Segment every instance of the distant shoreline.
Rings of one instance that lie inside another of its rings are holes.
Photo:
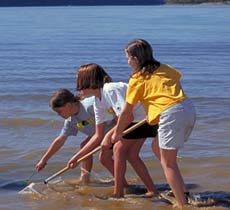
[[[40,6],[127,6],[134,5],[136,6],[141,5],[163,5],[165,2],[165,0],[115,0],[117,1],[111,0],[63,0],[0,0],[0,7],[17,7]]]
[[[177,2],[179,3],[173,2],[169,2],[165,1],[167,2],[163,5],[183,5],[181,6],[190,5],[215,5],[213,6],[218,5],[230,5],[230,1],[228,1],[222,2],[224,1],[216,2],[208,2],[194,3],[183,3]]]
[[[173,5],[184,6],[189,6],[189,5],[193,6],[191,5],[196,6],[207,6],[205,5],[216,6],[221,5],[226,6],[230,5],[230,2],[226,3],[198,3],[200,4],[196,3],[198,4],[192,3],[188,3],[184,4],[178,3],[167,3],[162,6],[168,6],[172,5],[173,7]]]
[[[153,3],[152,2],[154,1],[150,0],[140,0],[128,1],[126,2],[122,0],[120,0],[115,3],[106,3],[105,4],[103,0],[101,2],[93,3],[88,3],[92,0],[86,0],[82,2],[78,1],[80,2],[77,3],[72,0],[61,0],[51,3],[52,0],[41,0],[40,2],[37,0],[31,0],[26,2],[25,0],[21,0],[17,1],[13,0],[9,3],[9,1],[7,0],[0,0],[0,7],[46,7],[67,6],[165,6],[176,5],[180,6],[193,5],[205,5],[214,5],[212,6],[219,5],[230,5],[230,0],[228,1],[212,2],[202,2],[200,3],[192,2],[183,3],[174,1],[166,0],[158,0]]]
[[[129,5],[124,4],[120,5],[116,4],[112,5],[93,5],[20,5],[2,6],[0,4],[0,8],[21,7],[79,7],[96,6],[94,7],[101,6],[135,6],[219,6],[230,6],[230,2],[226,3],[201,3],[197,4],[193,3],[188,3],[184,4],[180,3],[174,3],[158,4],[159,5],[153,4],[143,4]]]

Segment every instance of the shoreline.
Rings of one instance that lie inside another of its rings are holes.
[[[71,6],[169,6],[173,5],[184,6],[207,6],[205,5],[212,6],[217,6],[221,5],[226,6],[230,5],[230,0],[229,1],[221,2],[203,2],[199,3],[191,2],[186,3],[176,2],[167,2],[167,0],[162,4],[124,4],[43,4],[45,5],[39,4],[34,4],[16,5],[13,4],[9,5],[1,5],[1,2],[0,4],[0,8],[3,7],[48,7]]]
[[[203,6],[204,4],[204,6],[208,5],[212,6],[211,5],[215,6],[218,5],[225,5],[223,6],[228,5],[230,5],[230,1],[226,1],[228,2],[209,2],[195,3],[175,3],[177,2],[173,3],[167,3],[167,2],[163,5],[179,5],[183,6],[190,5],[195,5],[199,6],[199,5]]]

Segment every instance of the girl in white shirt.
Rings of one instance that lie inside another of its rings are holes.
[[[144,136],[145,133],[152,133],[154,138],[157,134],[157,125],[153,126],[144,125],[143,129],[136,130],[132,133],[124,137],[127,138],[134,138],[131,140],[121,140],[112,145],[111,141],[111,137],[115,128],[112,128],[105,136],[101,144],[102,146],[102,150],[100,154],[100,160],[105,167],[111,172],[115,179],[114,192],[113,196],[118,198],[124,196],[124,188],[127,184],[125,178],[126,164],[126,160],[128,160],[147,188],[146,196],[150,197],[157,193],[157,191],[152,180],[144,163],[139,157],[139,153],[146,137],[151,137],[149,136]],[[116,120],[118,117],[125,103],[125,97],[127,86],[127,84],[122,82],[112,82],[110,77],[101,66],[92,63],[80,66],[77,73],[77,90],[79,90],[82,97],[93,95],[95,96],[94,109],[95,115],[96,133],[104,135],[104,125],[107,121]],[[137,122],[144,118],[146,114],[142,106],[139,103],[136,107],[131,121]],[[79,157],[77,158],[73,158],[69,162],[69,167],[75,167],[75,163]],[[88,145],[95,142],[90,141],[86,144]],[[151,132],[147,132],[147,130],[151,130]]]

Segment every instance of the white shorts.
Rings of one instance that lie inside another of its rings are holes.
[[[158,135],[159,146],[162,150],[163,149],[173,150],[181,148],[184,146],[184,142],[186,142],[192,131],[195,123],[196,118],[195,109],[193,104],[191,100],[187,99],[186,99],[181,102],[174,105],[161,113],[159,122]]]

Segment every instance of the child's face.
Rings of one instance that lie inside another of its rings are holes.
[[[133,56],[131,56],[126,52],[125,52],[128,64],[129,64],[134,71],[139,69],[140,65],[139,67],[139,62],[137,58]]]
[[[66,103],[64,106],[56,108],[54,108],[54,111],[57,112],[58,115],[65,119],[69,118],[71,115],[71,105],[70,103]]]

